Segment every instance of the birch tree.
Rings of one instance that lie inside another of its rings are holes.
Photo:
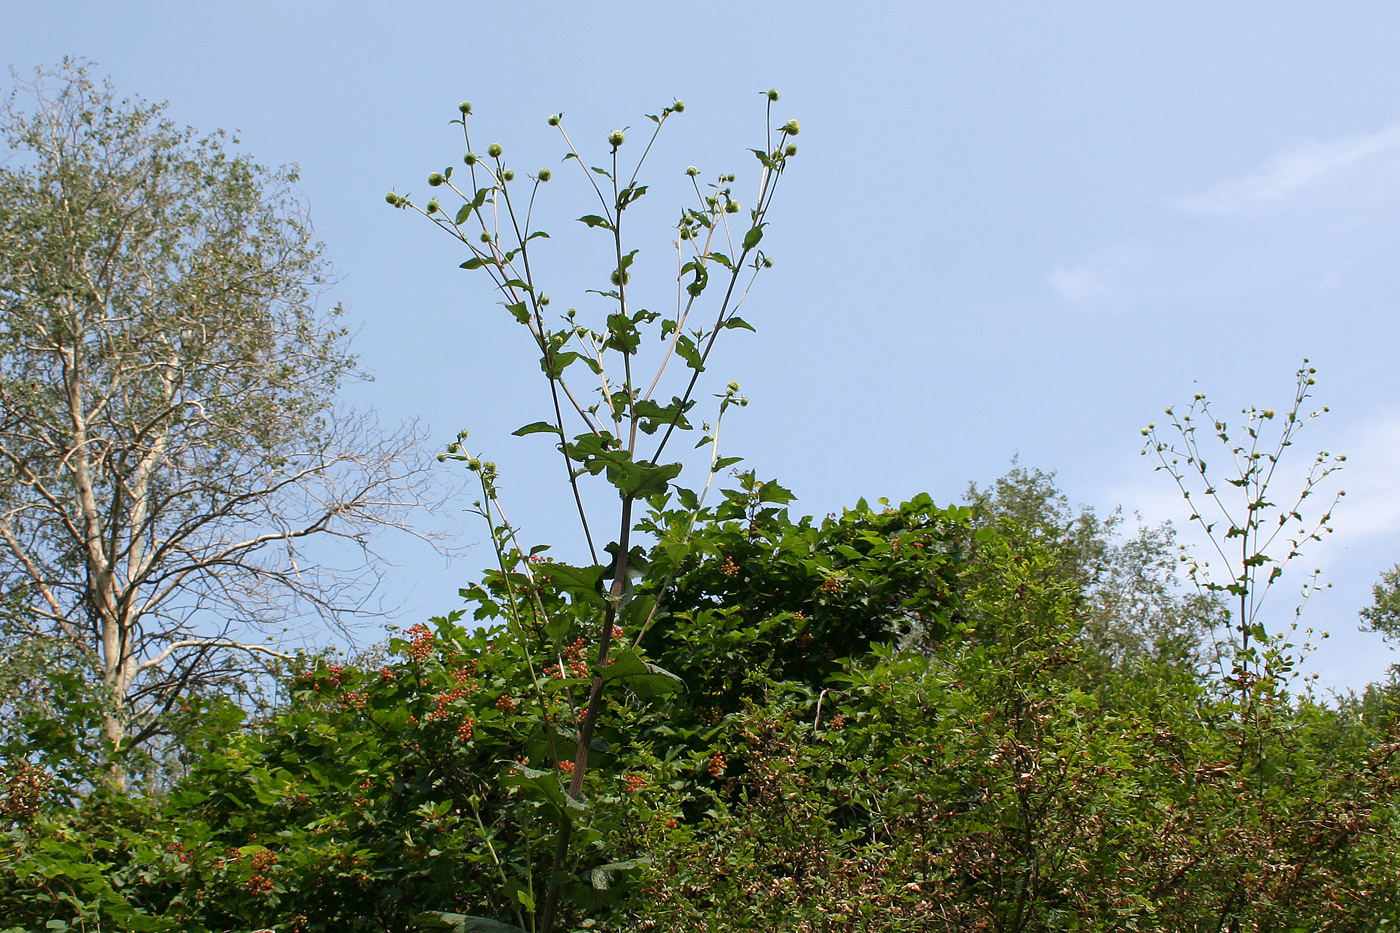
[[[358,374],[338,308],[322,307],[326,267],[295,193],[293,170],[267,170],[236,150],[237,140],[222,133],[202,137],[167,120],[162,105],[123,99],[72,63],[14,92],[3,115],[0,163],[0,582],[9,628],[25,637],[59,639],[87,656],[111,701],[102,728],[112,748],[135,746],[160,733],[160,715],[189,690],[217,687],[257,658],[277,654],[260,637],[268,626],[313,613],[337,621],[370,593],[379,570],[367,536],[382,525],[400,526],[425,488],[412,430],[382,433],[371,418],[336,409],[337,387]],[[330,537],[347,541],[349,551],[315,544]]]

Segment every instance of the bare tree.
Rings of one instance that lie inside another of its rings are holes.
[[[320,310],[326,267],[293,191],[294,171],[269,171],[230,149],[238,142],[221,133],[201,138],[162,117],[163,106],[115,98],[110,85],[93,83],[82,65],[68,64],[13,93],[0,121],[7,150],[0,163],[0,587],[12,628],[67,641],[90,656],[112,701],[103,729],[113,746],[140,744],[159,731],[160,712],[188,691],[221,683],[250,658],[277,653],[257,639],[263,628],[312,611],[332,620],[360,606],[378,578],[367,536],[382,525],[401,527],[429,480],[411,428],[385,435],[370,418],[337,410],[333,400],[341,382],[358,375],[338,308]],[[334,537],[353,545],[348,552],[315,543]],[[350,553],[349,563],[334,567],[326,558]]]

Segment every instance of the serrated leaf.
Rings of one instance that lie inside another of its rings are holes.
[[[596,890],[607,890],[613,882],[613,877],[617,874],[652,863],[648,856],[609,864],[596,867],[589,872],[589,879]]]
[[[541,573],[563,592],[568,594],[576,603],[583,603],[601,607],[606,606],[606,600],[603,595],[603,580],[605,569],[602,565],[593,565],[582,567],[561,563],[551,563]]]
[[[533,769],[518,763],[510,763],[503,782],[508,786],[520,787],[530,794],[548,805],[561,825],[572,820],[574,812],[585,812],[589,808],[581,801],[570,797],[561,785],[560,772]]]
[[[688,367],[698,372],[703,372],[705,368],[701,354],[693,339],[687,335],[682,335],[676,340],[675,351],[686,363]]]
[[[453,933],[526,933],[520,927],[483,917],[440,911],[427,911],[414,916],[412,921],[421,928],[447,930]]]
[[[538,421],[522,427],[512,432],[514,436],[524,436],[537,433],[551,433],[562,436],[562,432],[555,424],[542,421]]]
[[[694,271],[695,279],[686,286],[687,293],[692,297],[699,297],[708,284],[709,274],[707,267],[699,263],[687,263],[688,268],[684,267],[682,271]]]
[[[632,650],[624,649],[616,653],[608,664],[603,667],[600,673],[605,682],[624,680],[630,688],[640,696],[647,697],[685,691],[685,683],[679,676],[650,662],[644,661]]]
[[[541,369],[552,380],[560,378],[567,366],[581,357],[581,353],[574,351],[568,351],[551,354],[551,356],[541,358]]]

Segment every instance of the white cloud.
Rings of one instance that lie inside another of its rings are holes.
[[[1139,248],[1122,245],[1116,245],[1095,253],[1079,263],[1068,266],[1057,264],[1052,268],[1047,278],[1047,284],[1067,302],[1078,305],[1109,304],[1121,303],[1125,298],[1125,274],[1143,267],[1147,254]]]
[[[1223,215],[1234,213],[1250,205],[1284,200],[1307,187],[1335,177],[1352,168],[1381,156],[1400,152],[1400,122],[1374,133],[1350,136],[1328,142],[1306,140],[1271,157],[1254,172],[1241,178],[1222,182],[1199,194],[1175,201],[1176,206],[1188,212]]]
[[[1348,493],[1337,513],[1342,533],[1350,539],[1394,534],[1400,527],[1400,414],[1393,414],[1370,422],[1352,436],[1346,450],[1348,458],[1345,468],[1339,475],[1341,485]]]

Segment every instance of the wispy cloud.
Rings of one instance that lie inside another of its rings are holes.
[[[1188,212],[1224,215],[1236,212],[1250,205],[1283,200],[1308,187],[1335,177],[1356,166],[1383,156],[1400,153],[1400,122],[1374,133],[1350,136],[1327,142],[1307,140],[1279,152],[1267,160],[1254,172],[1241,178],[1222,182],[1199,194],[1175,201],[1176,206]]]
[[[1078,263],[1070,265],[1055,264],[1047,278],[1047,284],[1067,302],[1076,305],[1117,304],[1126,298],[1125,275],[1145,265],[1146,253],[1140,248],[1123,245],[1116,245],[1095,253]]]
[[[1348,491],[1345,501],[1339,512],[1339,522],[1346,537],[1357,538],[1393,535],[1400,526],[1400,442],[1400,414],[1393,413],[1365,425],[1363,430],[1355,432],[1349,445],[1347,467],[1341,474],[1341,484]]]

